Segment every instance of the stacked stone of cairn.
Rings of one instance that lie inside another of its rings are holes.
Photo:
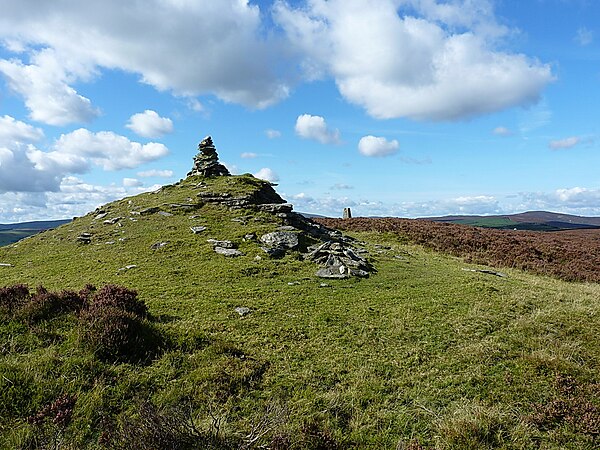
[[[223,165],[219,163],[217,152],[212,140],[211,136],[207,136],[202,140],[198,146],[198,153],[194,158],[194,165],[191,171],[186,175],[189,176],[200,175],[205,177],[216,176],[230,176],[228,169]]]

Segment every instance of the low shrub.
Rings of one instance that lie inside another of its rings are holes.
[[[80,340],[85,348],[94,352],[99,359],[109,362],[140,362],[150,359],[155,353],[158,347],[158,337],[150,325],[131,312],[112,306],[103,306],[83,310],[80,316]]]
[[[147,318],[148,314],[148,309],[145,303],[137,298],[137,291],[116,285],[109,284],[104,286],[93,295],[88,306],[88,310],[95,310],[110,307],[118,309],[132,314],[140,319]],[[89,293],[94,292],[90,290]]]
[[[48,320],[60,314],[79,311],[82,307],[84,303],[84,299],[77,293],[73,291],[64,290],[60,292],[50,292],[41,286],[37,288],[36,293],[30,296],[28,300],[22,305],[14,315],[18,319],[31,323],[35,323],[44,320]]]
[[[7,286],[0,289],[0,314],[9,318],[13,315],[14,311],[22,307],[28,300],[30,296],[29,288],[26,285],[20,284],[19,285]]]

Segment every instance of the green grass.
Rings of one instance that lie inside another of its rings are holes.
[[[147,304],[160,332],[173,342],[150,364],[106,364],[77,346],[78,334],[75,317],[65,316],[33,326],[6,320],[0,321],[3,346],[0,350],[0,431],[4,448],[18,448],[37,431],[24,420],[64,392],[78,395],[72,426],[53,433],[75,448],[99,448],[98,437],[120,419],[134,421],[141,402],[150,402],[168,412],[180,405],[191,405],[190,421],[220,442],[221,448],[238,448],[249,441],[253,427],[266,432],[250,448],[282,442],[292,448],[399,448],[420,444],[425,448],[596,448],[599,437],[580,425],[583,420],[543,420],[552,415],[541,407],[558,400],[571,405],[571,415],[577,419],[584,400],[600,408],[600,395],[593,389],[600,360],[599,285],[566,283],[511,270],[506,279],[462,270],[470,266],[457,259],[426,251],[393,234],[355,234],[366,245],[378,273],[367,279],[325,281],[314,277],[316,266],[291,254],[280,260],[269,260],[256,242],[242,242],[244,234],[273,232],[280,223],[274,216],[210,205],[170,217],[130,215],[128,211],[171,203],[186,203],[198,192],[190,188],[198,180],[188,180],[180,185],[116,202],[106,207],[110,217],[123,216],[122,226],[97,224],[92,213],[60,228],[0,250],[0,261],[14,264],[0,270],[3,285],[23,283],[57,289],[80,289],[86,284],[118,283],[137,290]],[[249,177],[209,179],[210,190],[240,194],[258,187]],[[235,240],[246,256],[230,259],[213,253],[208,238]],[[572,376],[574,393],[563,393],[556,379]],[[92,245],[77,244],[76,237],[83,231],[93,233]],[[241,319],[233,308],[247,305],[253,312]],[[188,228],[193,225],[206,225],[208,230],[195,236]],[[152,251],[152,243],[170,241],[166,247]],[[231,218],[246,218],[246,224],[231,222]],[[138,267],[119,271],[132,263]]]

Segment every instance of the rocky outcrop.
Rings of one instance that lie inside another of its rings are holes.
[[[364,277],[368,277],[370,272],[374,272],[374,267],[363,257],[357,254],[352,247],[342,242],[333,242],[329,241],[311,249],[312,251],[304,256],[309,259],[323,266],[317,273],[317,276],[324,278],[346,278],[350,276]]]
[[[289,231],[278,231],[270,233],[261,236],[260,240],[265,244],[273,248],[289,249],[293,249],[297,248],[299,244],[298,235],[297,233]]]
[[[217,153],[211,137],[207,135],[200,143],[198,147],[198,153],[194,158],[194,165],[192,170],[186,176],[191,176],[198,175],[207,177],[220,176],[229,176],[230,174],[227,168],[219,162]]]

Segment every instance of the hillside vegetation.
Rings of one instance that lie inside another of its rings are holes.
[[[463,225],[431,222],[427,220],[386,218],[387,219],[355,218],[348,220],[315,218],[319,223],[346,231],[370,231],[392,233],[437,251],[463,257],[470,262],[502,267],[517,268],[570,281],[600,282],[600,230],[579,230],[545,233],[522,231],[507,231],[479,228]]]
[[[250,176],[210,178],[192,177],[161,190],[117,201],[63,226],[0,249],[0,277],[5,288],[0,293],[0,448],[15,449],[199,449],[349,449],[598,448],[600,428],[600,343],[596,332],[600,327],[599,284],[571,283],[507,268],[505,278],[471,270],[488,269],[423,247],[409,233],[388,229],[349,232],[378,271],[369,277],[327,280],[314,277],[318,266],[291,251],[280,259],[271,259],[249,235],[272,232],[284,223],[279,216],[250,208],[230,209],[220,204],[200,202],[197,194],[202,191],[249,197],[267,184]],[[208,239],[234,241],[244,256],[229,258],[214,252]],[[193,234],[191,226],[206,226],[206,230]]]

